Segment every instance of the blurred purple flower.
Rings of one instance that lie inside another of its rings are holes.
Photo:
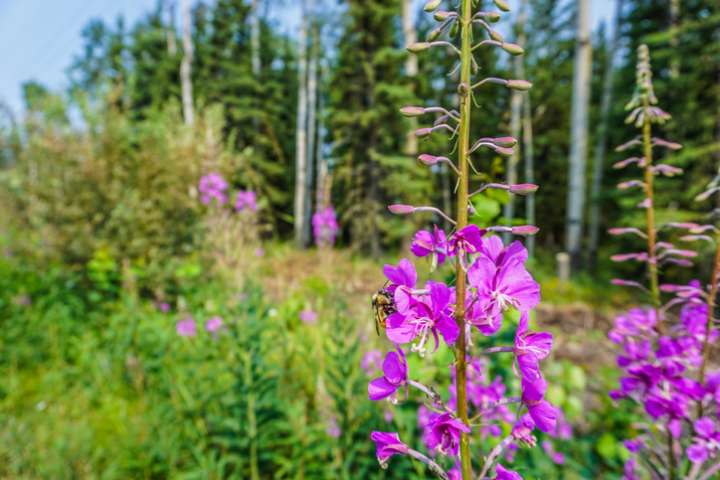
[[[307,324],[312,324],[316,323],[318,316],[316,312],[311,309],[304,309],[299,313],[299,317],[301,321]]]
[[[330,206],[318,211],[313,215],[312,220],[314,238],[315,242],[318,247],[326,247],[334,245],[335,241],[340,229],[336,216],[335,209],[331,206]]]
[[[214,333],[218,331],[222,328],[223,324],[223,319],[219,316],[213,316],[206,321],[205,326],[206,331],[210,333]]]
[[[222,176],[219,173],[213,172],[201,177],[198,188],[200,194],[201,202],[206,205],[209,205],[215,199],[220,206],[227,202],[226,190],[228,189],[228,184]]]
[[[194,320],[192,317],[188,317],[182,320],[181,320],[176,323],[176,331],[179,336],[186,337],[194,337],[196,334],[196,325]]]
[[[235,207],[236,211],[240,212],[247,209],[253,212],[257,211],[257,203],[256,194],[254,191],[246,190],[241,190],[236,193]]]
[[[523,480],[520,474],[514,471],[505,468],[502,464],[498,463],[495,468],[496,474],[495,480]]]

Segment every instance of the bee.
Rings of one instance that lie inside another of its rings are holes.
[[[392,296],[388,290],[383,287],[374,294],[373,295],[371,301],[374,312],[376,331],[379,337],[381,330],[385,331],[388,316],[396,312],[396,307]]]

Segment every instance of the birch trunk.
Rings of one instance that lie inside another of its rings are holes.
[[[310,56],[308,75],[308,113],[307,136],[307,163],[305,213],[304,238],[306,245],[311,242],[311,233],[312,203],[313,182],[315,166],[315,152],[317,101],[317,74],[319,45],[318,44],[319,38],[317,22],[313,22],[311,29],[310,48]],[[314,18],[314,0],[309,0],[309,8],[310,16]]]
[[[597,141],[595,149],[593,168],[593,176],[591,190],[591,196],[589,252],[589,262],[593,269],[596,264],[600,233],[601,199],[603,176],[606,159],[608,126],[610,110],[612,104],[613,88],[615,53],[619,48],[621,19],[624,0],[618,0],[616,4],[616,11],[613,24],[613,33],[607,49],[606,69],[604,74],[601,107],[601,115]]]
[[[672,79],[678,79],[680,69],[679,64],[679,56],[678,47],[679,43],[678,34],[678,28],[680,12],[680,0],[671,0],[670,7],[670,44],[671,50],[670,73]]]
[[[306,130],[307,126],[307,85],[306,81],[307,61],[307,20],[305,0],[301,0],[301,20],[298,47],[299,62],[298,67],[298,97],[296,131],[296,169],[294,211],[294,229],[296,245],[301,248],[306,246],[304,239],[305,211],[306,196],[307,144]]]
[[[175,8],[176,6],[174,2],[170,2],[167,6],[168,18],[168,27],[166,30],[166,39],[168,52],[169,56],[174,57],[177,53],[177,48],[175,14]]]
[[[417,41],[417,33],[415,28],[414,19],[413,0],[402,0],[402,21],[404,40],[404,45],[411,45]],[[417,128],[417,118],[409,119],[411,126],[406,136],[405,153],[412,156],[416,155],[418,151],[418,141],[414,132]],[[418,59],[416,55],[411,54],[407,56],[405,63],[405,75],[413,82],[418,73]],[[412,89],[414,90],[414,83]]]
[[[523,147],[524,167],[525,183],[535,183],[534,174],[534,155],[531,100],[529,92],[526,91],[523,104]],[[527,195],[525,198],[525,204],[527,225],[536,225],[535,202],[535,195]],[[535,248],[535,236],[531,235],[526,238],[525,242],[529,257],[533,257]]]
[[[191,21],[190,0],[182,0],[183,39],[183,57],[180,71],[181,81],[182,97],[183,113],[185,124],[190,125],[194,124],[193,99],[191,73],[193,57],[193,47],[191,33]]]
[[[577,271],[581,262],[582,237],[585,203],[587,150],[588,110],[590,95],[591,52],[590,33],[590,0],[578,0],[576,49],[575,58],[571,123],[571,139],[569,165],[569,182],[567,202],[566,249],[571,258],[571,268]]]
[[[251,64],[252,72],[255,78],[259,78],[261,68],[260,51],[260,14],[259,9],[260,0],[252,0],[251,7]]]
[[[521,133],[521,121],[524,93],[513,89],[511,99],[511,136],[519,141]],[[522,0],[515,27],[517,38],[517,43],[521,46],[525,46],[526,40],[524,31],[527,15],[527,0]],[[508,184],[513,184],[518,183],[518,177],[517,166],[519,162],[521,149],[519,145],[514,149],[514,153],[507,159],[507,172],[506,179]],[[508,201],[504,206],[504,217],[508,225],[512,225],[515,214],[515,200],[513,195],[509,195]],[[513,58],[513,74],[515,78],[521,79],[525,78],[524,71],[524,56],[517,56]],[[511,236],[508,232],[503,235],[506,243],[510,242]]]

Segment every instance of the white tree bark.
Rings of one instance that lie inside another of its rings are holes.
[[[296,172],[294,202],[294,224],[295,242],[299,248],[305,247],[304,231],[306,219],[306,204],[307,144],[307,26],[307,14],[305,0],[300,0],[301,16],[300,31],[298,43],[298,93],[296,135]]]
[[[534,155],[531,100],[528,92],[526,91],[523,104],[523,145],[524,167],[525,183],[535,183],[534,174]],[[532,225],[536,225],[535,202],[535,195],[527,195],[525,198],[526,216],[527,224]],[[534,255],[535,245],[535,235],[529,235],[525,242],[530,258]]]
[[[414,44],[417,40],[417,33],[414,22],[414,17],[413,0],[402,0],[402,22],[405,45]],[[405,153],[409,155],[416,155],[418,151],[418,143],[417,136],[413,133],[417,128],[417,120],[413,118],[409,119],[411,126],[407,133],[405,147]],[[406,56],[405,67],[405,73],[409,79],[413,79],[418,75],[418,55],[410,54]]]
[[[251,64],[252,72],[256,79],[259,77],[261,68],[260,51],[260,13],[259,9],[260,0],[252,0],[251,7],[251,22],[250,26],[251,28]]]
[[[193,57],[193,47],[191,33],[191,21],[190,0],[183,0],[181,5],[183,25],[183,57],[180,70],[182,94],[183,113],[185,124],[190,125],[194,124],[193,99],[191,73]]]
[[[670,38],[671,55],[670,68],[670,75],[672,79],[677,79],[680,73],[678,43],[679,45],[678,32],[680,9],[680,0],[671,0],[670,7],[670,23],[671,21],[670,30],[671,35]]]
[[[330,202],[329,167],[327,159],[324,155],[323,146],[323,139],[327,133],[324,124],[324,105],[323,96],[319,94],[318,99],[317,120],[318,130],[318,145],[316,150],[317,170],[316,195],[316,209],[319,210],[329,206]],[[320,73],[321,83],[325,77],[325,68],[321,68]]]
[[[511,99],[511,136],[519,141],[521,133],[521,121],[524,93],[513,89]],[[515,27],[517,38],[517,43],[521,46],[525,46],[526,40],[524,29],[527,17],[527,0],[521,2]],[[518,183],[518,176],[517,167],[519,162],[521,149],[519,143],[512,154],[507,161],[507,171],[506,180],[508,184],[513,184]],[[508,225],[512,225],[515,214],[515,198],[510,194],[508,201],[504,206],[504,216]],[[525,74],[524,61],[523,56],[517,56],[513,58],[513,74],[516,79],[524,79]],[[504,236],[506,243],[510,240],[510,234],[506,233]]]
[[[166,37],[168,52],[169,56],[174,57],[177,53],[176,29],[175,16],[175,2],[170,2],[167,4],[168,20],[168,27],[166,30]]]
[[[591,194],[589,253],[591,266],[595,264],[600,234],[600,226],[601,204],[600,200],[607,147],[607,135],[610,109],[612,104],[615,54],[619,48],[621,19],[624,0],[616,0],[616,11],[613,23],[613,31],[611,39],[607,47],[606,69],[604,74],[601,107],[601,115],[597,141],[595,148]]]
[[[315,150],[316,128],[317,108],[318,86],[317,80],[319,47],[319,26],[315,20],[311,26],[308,80],[308,113],[307,136],[307,163],[305,213],[306,220],[305,224],[304,239],[305,243],[309,244],[311,240],[312,197],[314,172],[315,166]],[[315,10],[314,0],[309,0],[309,9],[311,18]]]
[[[588,115],[588,111],[590,96],[591,52],[590,33],[590,0],[578,0],[576,49],[575,58],[571,123],[571,139],[569,165],[569,184],[567,201],[566,248],[571,257],[572,269],[580,267],[586,186],[586,179]]]

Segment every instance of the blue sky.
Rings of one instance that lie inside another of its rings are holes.
[[[20,86],[22,82],[30,79],[39,81],[57,90],[67,85],[65,72],[73,57],[81,51],[82,46],[81,29],[91,18],[100,18],[112,23],[119,14],[124,15],[128,25],[132,25],[136,20],[155,6],[157,0],[0,0],[0,43],[3,47],[0,57],[0,99],[8,103],[15,111],[19,111],[21,105]],[[298,0],[287,0],[284,5],[269,13],[287,29],[293,32],[297,27],[297,10]],[[612,16],[614,0],[591,0],[593,7],[593,20],[595,24]]]

